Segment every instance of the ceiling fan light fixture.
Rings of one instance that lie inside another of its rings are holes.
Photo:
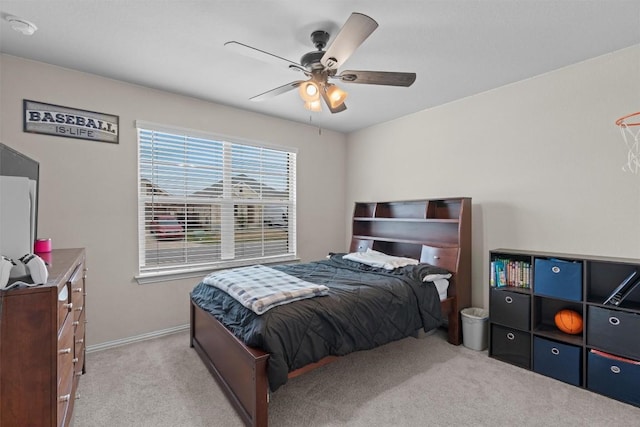
[[[336,85],[332,84],[328,84],[326,89],[327,97],[329,101],[331,108],[336,108],[343,104],[347,97],[348,93],[340,88]]]
[[[304,107],[309,110],[315,112],[321,112],[322,110],[321,103],[319,99],[312,101],[307,101],[304,103]]]
[[[319,101],[320,95],[320,90],[317,84],[314,81],[310,80],[302,83],[299,87],[299,92],[302,99],[306,102]]]

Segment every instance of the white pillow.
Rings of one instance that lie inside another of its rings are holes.
[[[423,278],[423,282],[427,282],[451,278],[452,275],[450,273],[448,274],[428,274]]]
[[[403,257],[391,256],[368,248],[366,252],[355,252],[344,255],[343,258],[346,259],[374,267],[381,268],[388,270],[393,270],[396,268],[403,267],[409,265],[415,265],[419,264],[419,260]]]

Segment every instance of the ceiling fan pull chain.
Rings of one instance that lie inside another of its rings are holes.
[[[321,127],[318,127],[318,135],[320,136],[322,135],[321,131],[322,131]],[[312,114],[311,116],[310,114],[309,119],[310,124],[312,124]]]

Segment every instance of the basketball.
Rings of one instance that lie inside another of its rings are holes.
[[[564,309],[557,312],[555,316],[555,323],[558,328],[562,331],[568,334],[578,334],[582,332],[583,328],[583,320],[581,315],[577,311],[566,309]]]

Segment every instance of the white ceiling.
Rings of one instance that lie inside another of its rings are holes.
[[[5,53],[282,118],[344,132],[349,132],[525,79],[594,57],[640,43],[640,0],[422,0],[330,1],[284,0],[262,1],[232,0],[0,0],[0,13],[19,16],[34,23],[39,28],[33,36],[26,36],[12,30],[5,20],[1,19],[0,50]],[[304,53],[315,50],[309,38],[312,31],[322,29],[334,36],[353,11],[369,15],[380,25],[340,69],[417,72],[416,82],[410,88],[339,83],[349,94],[346,111],[332,115],[326,108],[321,113],[312,113],[304,109],[296,90],[262,102],[249,101],[250,97],[301,78],[301,74],[281,66],[240,55],[223,46],[226,41],[236,40],[298,63]],[[55,103],[54,99],[39,101]]]

